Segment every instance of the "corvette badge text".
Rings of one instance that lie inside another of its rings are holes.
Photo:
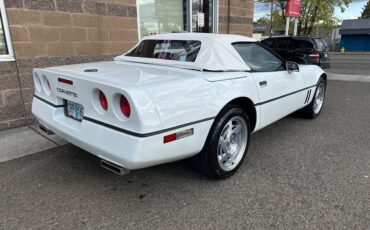
[[[61,93],[71,96],[78,98],[77,97],[77,93],[63,89],[58,87],[57,90],[60,94]]]

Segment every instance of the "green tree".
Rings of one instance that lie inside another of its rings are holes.
[[[272,25],[274,29],[280,28],[278,29],[284,28],[285,24],[285,22],[281,13],[279,10],[274,10],[273,14],[273,18],[272,22],[274,23]],[[270,14],[267,15],[258,19],[257,23],[262,25],[266,25],[269,26],[270,24]]]
[[[366,5],[363,9],[362,13],[361,18],[370,18],[370,0],[369,0]]]
[[[301,0],[301,16],[299,17],[298,28],[298,34],[303,35],[310,35],[317,24],[321,21],[323,22],[325,28],[335,26],[338,20],[334,16],[334,11],[335,7],[340,7],[343,13],[345,10],[352,1],[353,0]],[[281,12],[281,16],[284,21],[286,20],[285,9],[286,0],[273,0],[275,7]],[[272,0],[257,0],[262,3],[271,4]]]

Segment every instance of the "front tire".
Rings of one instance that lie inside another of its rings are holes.
[[[238,170],[244,159],[248,150],[250,135],[250,124],[248,115],[244,110],[237,106],[233,105],[230,105],[225,108],[222,111],[217,117],[208,136],[205,146],[201,153],[197,157],[199,161],[201,169],[207,176],[217,179],[223,179],[232,176]]]

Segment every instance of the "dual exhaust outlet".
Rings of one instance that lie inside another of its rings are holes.
[[[125,168],[108,161],[101,159],[100,162],[100,166],[112,172],[121,176],[128,174],[131,171]]]
[[[54,133],[43,125],[41,123],[39,126],[39,129],[45,133],[47,135],[53,135]]]
[[[100,166],[112,172],[121,176],[124,175],[128,174],[131,171],[121,166],[115,164],[106,160],[102,159],[100,161]],[[44,132],[47,135],[53,135],[54,133],[46,127],[44,125],[40,124],[39,126],[40,130]]]

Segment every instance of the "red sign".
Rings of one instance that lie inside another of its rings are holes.
[[[300,9],[301,7],[300,0],[288,0],[285,8],[285,12],[286,16],[293,17],[299,17],[300,15]]]

